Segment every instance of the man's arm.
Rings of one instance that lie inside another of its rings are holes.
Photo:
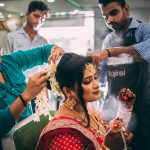
[[[143,60],[141,56],[138,54],[133,46],[129,46],[125,47],[121,46],[123,47],[114,47],[106,49],[101,51],[97,51],[92,53],[91,56],[94,60],[95,63],[98,64],[100,63],[98,62],[106,59],[109,57],[116,57],[123,53],[132,55],[134,60],[136,61],[140,61]]]
[[[136,61],[141,61],[142,59],[142,58],[137,52],[133,46],[129,46],[125,47],[121,46],[123,47],[114,47],[107,50],[109,51],[105,50],[107,53],[110,53],[110,57],[118,56],[119,55],[123,53],[132,55],[133,59]],[[108,59],[108,54],[107,57]]]
[[[133,45],[134,48],[143,59],[149,63],[150,63],[150,24],[148,23],[144,23],[140,24],[140,25],[137,32],[137,37],[140,37],[140,40],[137,44]]]
[[[143,24],[145,23],[141,24],[139,28],[138,27],[137,35],[139,39],[140,39],[138,43],[131,46],[125,46],[127,47],[122,46],[118,47],[108,47],[108,49],[107,51],[105,46],[103,46],[103,50],[94,52],[91,55],[96,63],[100,62],[99,61],[107,59],[109,56],[110,54],[110,57],[116,57],[121,54],[123,53],[132,55],[134,60],[137,61],[145,60],[146,61],[149,63],[150,63],[150,25],[148,24]],[[108,43],[107,39],[105,39],[106,43]]]

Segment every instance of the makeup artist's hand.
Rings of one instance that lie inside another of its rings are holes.
[[[60,47],[59,46],[55,46],[51,48],[51,54],[48,58],[48,62],[50,65],[51,61],[54,63],[56,63],[60,56],[62,56],[64,54],[64,50]]]

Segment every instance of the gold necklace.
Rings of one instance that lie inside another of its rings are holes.
[[[103,140],[106,134],[106,130],[105,127],[102,122],[98,119],[96,119],[97,117],[91,113],[90,113],[92,118],[93,118],[96,123],[98,126],[98,130],[96,129],[95,128],[90,122],[90,126],[95,132],[96,130],[97,135],[98,135],[99,137],[100,135]],[[72,111],[74,113],[79,117],[80,117],[81,120],[80,120],[83,125],[84,122],[84,126],[86,122],[87,124],[87,120],[82,116],[84,115],[82,115],[73,109],[70,109],[64,102],[64,106],[68,109]]]
[[[102,121],[96,117],[97,116],[93,113],[90,113],[92,118],[93,118],[96,123],[97,123],[98,127],[97,133],[101,135],[104,135],[105,137],[106,133],[106,127],[103,122],[104,121]]]

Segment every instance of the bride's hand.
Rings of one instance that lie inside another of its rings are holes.
[[[122,89],[121,89],[118,95],[119,100],[126,105],[127,108],[130,109],[132,108],[135,101],[136,95],[128,89],[124,88]]]
[[[126,145],[130,143],[133,138],[133,134],[124,126],[123,121],[121,118],[117,118],[115,119],[111,121],[110,121],[109,125],[109,129],[105,137],[104,141],[104,145],[108,148],[114,150],[118,150],[126,148],[125,147],[125,143]]]

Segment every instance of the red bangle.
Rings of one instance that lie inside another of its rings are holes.
[[[22,102],[22,103],[26,108],[28,105],[28,103],[23,99],[22,95],[19,95],[20,99]]]

